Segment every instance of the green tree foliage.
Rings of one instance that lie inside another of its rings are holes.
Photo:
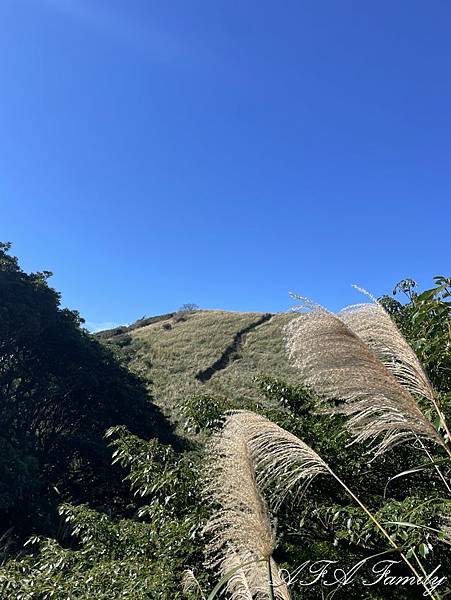
[[[381,302],[395,320],[411,344],[420,360],[427,370],[430,379],[435,389],[445,394],[451,393],[451,278],[434,276],[435,286],[420,293],[416,291],[417,283],[410,279],[403,280],[394,288],[392,296],[385,296],[381,297]],[[407,297],[408,301],[404,303],[394,297],[399,295]]]
[[[66,548],[54,540],[34,537],[30,541],[36,554],[8,562],[0,571],[0,597],[4,600],[68,600],[120,600],[127,598],[131,600],[175,600],[182,597],[182,575],[186,565],[193,565],[198,571],[201,567],[203,546],[200,534],[207,510],[200,500],[199,489],[197,485],[199,460],[190,455],[179,455],[169,446],[153,440],[147,442],[136,436],[131,435],[124,426],[109,429],[108,437],[112,439],[114,461],[119,463],[130,472],[127,478],[134,493],[144,500],[135,518],[116,520],[85,505],[63,505],[59,510],[77,543],[77,548]]]
[[[120,469],[111,469],[110,458],[103,435],[106,429],[112,425],[125,424],[136,434],[170,439],[169,427],[154,405],[150,402],[145,388],[141,381],[118,362],[112,354],[81,327],[82,321],[77,312],[61,308],[59,294],[48,285],[49,272],[27,274],[20,267],[16,258],[9,254],[10,244],[0,244],[0,530],[2,534],[9,531],[22,537],[31,533],[52,531],[57,523],[56,506],[63,501],[89,502],[93,506],[106,506],[113,512],[124,504]]]

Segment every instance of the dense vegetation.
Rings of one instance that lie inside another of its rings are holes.
[[[206,503],[201,491],[212,465],[212,440],[220,439],[226,411],[238,408],[256,411],[306,443],[325,460],[386,528],[396,546],[429,573],[440,564],[440,575],[451,573],[451,556],[449,540],[450,495],[446,489],[451,473],[446,453],[426,442],[408,441],[382,454],[370,463],[365,443],[352,444],[344,416],[320,414],[318,396],[300,382],[290,384],[269,372],[255,381],[255,397],[220,394],[197,387],[179,403],[187,434],[203,433],[186,447],[172,439],[167,423],[161,418],[141,380],[121,364],[115,354],[82,329],[79,315],[59,308],[59,295],[47,285],[47,274],[25,274],[3,245],[0,258],[1,357],[0,364],[2,415],[2,523],[6,541],[16,538],[32,535],[26,547],[5,546],[5,560],[0,572],[1,599],[143,599],[206,598],[219,579],[214,569],[204,566],[204,549],[212,541],[209,532],[201,533],[218,506]],[[343,489],[328,477],[318,476],[302,495],[292,494],[279,505],[269,502],[272,522],[277,515],[277,541],[273,556],[277,563],[291,571],[308,560],[335,560],[345,569],[370,556],[390,550],[374,523]],[[413,281],[403,281],[392,295],[380,299],[423,362],[448,424],[451,416],[451,280],[437,277],[433,289],[418,293]],[[369,567],[364,565],[361,576],[345,587],[323,590],[320,584],[300,589],[295,582],[290,590],[293,598],[320,598],[333,591],[335,598],[421,598],[422,586],[361,586]],[[433,405],[422,399],[422,408],[442,435],[443,423],[434,414]],[[448,581],[437,590],[442,598],[450,589]],[[115,337],[131,335],[134,331],[119,330]],[[431,463],[421,445],[425,445],[436,464]],[[122,349],[126,353],[130,340],[123,338]],[[192,584],[184,593],[183,579]],[[405,574],[403,565],[394,568]]]
[[[26,274],[21,270],[16,259],[8,253],[9,245],[3,243],[0,247],[0,395],[1,401],[0,424],[0,522],[4,546],[10,546],[16,539],[23,540],[32,533],[56,533],[60,520],[55,509],[64,501],[85,502],[113,513],[125,511],[129,500],[125,497],[121,469],[111,469],[110,453],[103,437],[107,427],[123,424],[136,434],[170,440],[170,428],[150,400],[146,389],[140,380],[117,361],[110,351],[99,343],[81,327],[82,321],[76,312],[60,308],[60,295],[47,284],[49,272]]]

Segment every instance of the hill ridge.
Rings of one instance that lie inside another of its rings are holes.
[[[261,395],[254,379],[260,375],[270,375],[294,383],[298,382],[298,372],[289,365],[285,347],[283,328],[296,315],[292,313],[247,312],[214,310],[198,310],[184,313],[170,313],[157,317],[146,318],[129,327],[103,332],[100,337],[103,342],[114,346],[132,370],[144,379],[154,400],[175,425],[184,422],[182,406],[186,399],[192,396],[201,395],[232,399],[248,403],[261,401]]]

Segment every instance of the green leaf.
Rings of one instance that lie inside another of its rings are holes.
[[[429,549],[426,544],[422,543],[421,543],[418,548],[418,550],[421,556],[424,558],[429,554]]]

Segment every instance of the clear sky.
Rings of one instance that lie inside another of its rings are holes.
[[[205,308],[275,311],[290,307],[288,291],[294,290],[334,309],[360,299],[350,284],[357,283],[378,295],[390,290],[399,279],[411,276],[427,287],[435,274],[451,275],[451,3],[447,0],[353,0],[232,1],[228,0],[0,0],[0,239],[11,241],[26,270],[53,270],[52,284],[62,292],[64,305],[79,309],[92,328],[174,310],[187,301]]]

